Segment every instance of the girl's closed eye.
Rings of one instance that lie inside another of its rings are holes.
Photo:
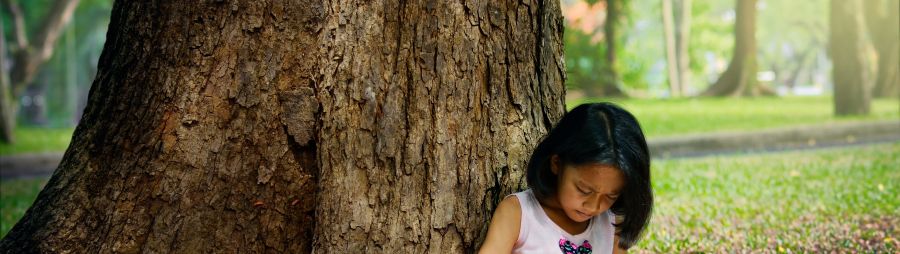
[[[592,191],[586,190],[586,189],[576,185],[576,189],[582,194],[585,195],[589,195],[593,193]]]

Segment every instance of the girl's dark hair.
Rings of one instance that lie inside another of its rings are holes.
[[[620,170],[624,175],[625,184],[618,199],[609,209],[616,215],[625,219],[614,224],[618,231],[620,248],[627,249],[634,245],[649,222],[653,201],[650,178],[650,155],[643,133],[635,117],[625,110],[611,103],[592,103],[581,105],[569,111],[536,147],[528,163],[526,176],[528,184],[536,196],[542,199],[556,193],[558,180],[556,175],[551,172],[551,155],[557,155],[563,165],[581,165],[596,163],[613,166]]]

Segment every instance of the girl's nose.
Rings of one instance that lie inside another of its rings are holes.
[[[608,207],[608,203],[606,199],[602,196],[599,196],[595,198],[589,198],[585,204],[585,208],[587,208],[585,212],[588,212],[588,215],[594,216],[607,209]]]

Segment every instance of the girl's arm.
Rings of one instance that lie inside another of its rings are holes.
[[[518,199],[514,196],[509,196],[499,203],[496,208],[489,227],[486,238],[481,247],[478,253],[510,253],[512,250],[518,238],[521,218],[521,208]]]

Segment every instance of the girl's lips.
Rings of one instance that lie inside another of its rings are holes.
[[[578,211],[576,211],[577,214],[581,216],[586,218],[590,218],[590,216],[582,212]]]

